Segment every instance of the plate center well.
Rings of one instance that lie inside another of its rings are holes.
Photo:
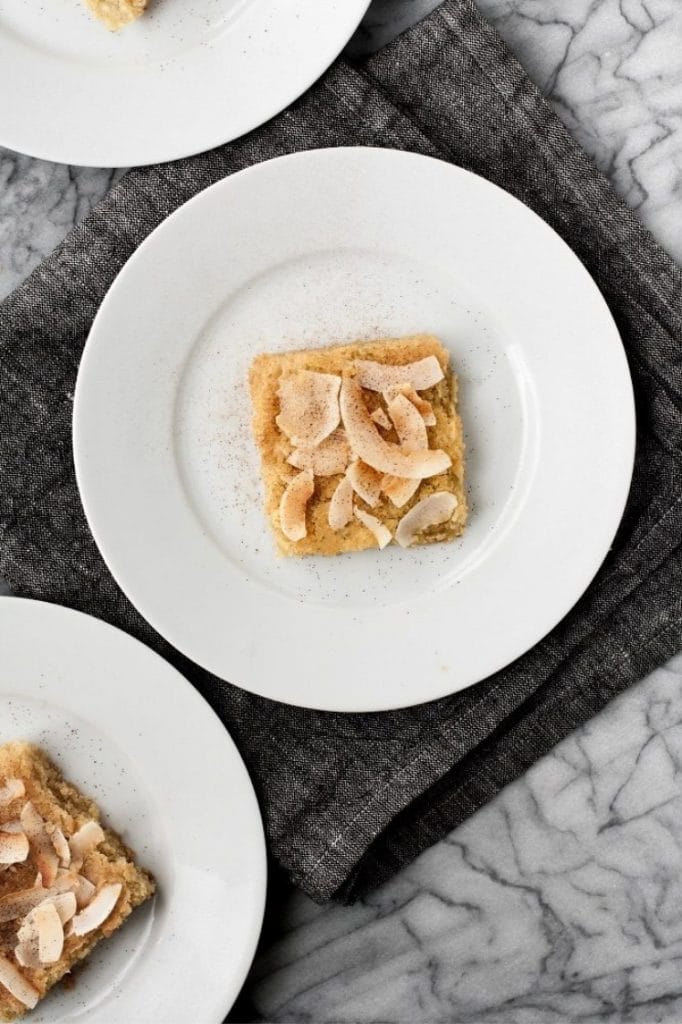
[[[229,295],[195,341],[179,388],[175,410],[175,452],[185,492],[202,527],[216,543],[216,557],[230,560],[249,580],[301,602],[348,606],[403,603],[442,587],[450,587],[491,551],[521,508],[537,455],[539,431],[530,378],[514,339],[497,321],[494,311],[464,289],[448,268],[376,252],[349,249],[315,253],[276,265]],[[251,434],[247,368],[258,353],[341,343],[360,338],[393,337],[422,332],[435,333],[448,348],[460,383],[460,405],[467,447],[467,486],[472,515],[465,536],[456,542],[403,551],[397,547],[329,558],[285,559],[278,557],[264,514],[258,457]]]

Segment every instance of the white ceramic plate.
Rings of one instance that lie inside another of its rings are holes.
[[[159,892],[152,902],[138,909],[122,929],[94,952],[71,991],[58,986],[30,1016],[35,1024],[87,1020],[88,1024],[220,1024],[239,991],[254,954],[262,920],[266,879],[264,838],[257,803],[247,772],[231,739],[211,709],[181,675],[141,643],[100,621],[58,606],[6,597],[0,598],[0,650],[2,654],[0,693],[0,741],[23,738],[37,743],[53,756],[66,775],[100,803],[106,820],[119,831],[158,880]]]
[[[52,0],[42,5],[30,0],[0,0],[0,145],[52,161],[97,166],[132,166],[164,161],[211,149],[260,125],[301,95],[335,59],[360,21],[370,0],[151,0],[146,15],[118,33],[111,33],[90,15],[83,0]]]
[[[125,266],[101,307],[85,350],[76,390],[74,426],[76,470],[88,521],[112,573],[142,614],[176,647],[220,676],[269,698],[322,709],[377,710],[427,701],[470,685],[517,658],[552,628],[582,594],[606,553],[623,510],[634,460],[634,417],[631,384],[619,335],[601,295],[580,262],[549,227],[520,203],[489,183],[450,165],[414,155],[371,148],[308,152],[260,165],[207,189],[158,228]],[[461,407],[466,431],[471,519],[463,539],[404,552],[397,547],[329,559],[278,559],[262,512],[258,460],[249,430],[248,366],[256,352],[431,330],[447,344],[461,382]]]

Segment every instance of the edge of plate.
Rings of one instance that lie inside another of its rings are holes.
[[[40,145],[27,144],[20,138],[5,136],[0,130],[0,145],[25,156],[68,166],[77,166],[89,168],[133,168],[166,163],[195,156],[212,150],[241,138],[275,118],[304,94],[322,77],[349,42],[363,20],[372,0],[358,0],[359,10],[345,27],[336,44],[324,51],[322,57],[315,51],[317,59],[304,79],[304,84],[282,92],[282,98],[265,117],[257,115],[247,120],[244,127],[235,132],[218,130],[208,135],[199,146],[192,146],[188,149],[183,145],[151,147],[136,156],[126,152],[126,147],[107,153],[88,153],[87,147],[83,152],[75,149],[68,154],[42,149]]]
[[[260,857],[259,872],[263,884],[258,888],[261,894],[254,918],[255,927],[249,937],[248,954],[245,959],[243,968],[238,972],[234,994],[216,1011],[220,1016],[216,1018],[215,1024],[220,1024],[232,1008],[243,986],[253,962],[262,931],[265,912],[268,880],[267,859],[267,849],[263,818],[250,775],[241,755],[230,733],[212,707],[183,674],[150,647],[124,630],[88,613],[58,603],[32,598],[0,594],[0,616],[4,608],[10,603],[14,606],[12,614],[19,610],[19,606],[30,609],[40,608],[40,613],[58,616],[62,614],[85,619],[120,638],[126,643],[143,648],[149,656],[163,663],[167,670],[174,675],[181,687],[200,703],[219,726],[238,759],[248,783],[258,825]]]
[[[594,560],[577,593],[564,604],[552,624],[529,645],[509,659],[505,657],[494,663],[489,671],[456,690],[447,687],[429,696],[426,703],[441,699],[477,684],[522,657],[548,636],[579,601],[595,578],[605,559],[621,522],[631,485],[636,451],[636,411],[632,379],[621,336],[610,308],[596,282],[576,253],[552,227],[531,208],[501,187],[477,174],[441,159],[404,150],[370,146],[343,146],[305,150],[266,160],[248,167],[203,189],[166,218],[148,235],[123,266],[110,286],[94,318],[82,355],[74,391],[72,440],[75,471],[79,494],[88,525],[108,569],[129,600],[150,625],[171,644],[176,645],[157,626],[156,617],[134,601],[112,567],[109,554],[94,529],[82,488],[77,445],[81,372],[89,357],[89,344],[100,318],[115,290],[119,280],[153,236],[179,213],[200,200],[210,191],[225,188],[234,177],[260,174],[269,164],[283,161],[292,162],[352,154],[369,153],[382,159],[407,159],[439,165],[457,174],[472,178],[499,192],[544,226],[561,246],[580,266],[586,278],[599,295],[619,343],[622,360],[624,398],[627,402],[627,444],[622,448],[630,454],[624,460],[621,494],[616,504],[618,510],[608,531],[608,541],[598,559]],[[293,704],[272,694],[225,678],[220,669],[202,662],[189,650],[181,650],[183,654],[224,681],[263,698],[289,706],[334,713],[368,713],[398,710],[419,705],[422,701],[386,702],[346,705],[319,703]]]

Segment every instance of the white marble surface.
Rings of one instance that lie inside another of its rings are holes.
[[[682,7],[680,0],[476,0],[484,13],[490,18],[590,154],[671,253],[682,261]],[[119,172],[57,165],[24,157],[0,148],[0,297],[11,291],[108,189]],[[357,54],[369,52],[439,5],[437,0],[375,0],[350,49]]]
[[[283,936],[268,947],[255,966],[251,997],[268,1022],[453,1024],[573,1024],[578,1021],[679,1023],[682,1014],[682,655],[615,702],[466,823],[359,906],[319,908],[299,895],[292,898],[282,921]]]
[[[245,993],[265,1021],[292,1024],[466,1024],[571,1024],[578,1021],[678,1023],[682,1017],[682,656],[625,694],[464,825],[367,900],[352,908],[319,908],[298,893],[279,907]],[[682,3],[678,0],[477,0],[579,139],[671,254],[682,261]],[[60,167],[0,151],[0,295],[10,291],[110,186],[115,172]],[[365,53],[436,6],[438,0],[375,0],[352,49]]]
[[[678,261],[682,261],[682,4],[677,0],[475,0],[485,15],[492,21],[578,140],[612,181],[618,192],[639,214],[659,241]]]
[[[359,906],[319,908],[297,893],[280,916],[280,938],[270,939],[253,972],[249,995],[265,1020],[270,1022],[464,1024],[563,1024],[586,1021],[678,1024],[682,1013],[682,655],[608,707],[483,810]],[[670,0],[477,0],[583,145],[672,255],[682,261],[682,4]],[[401,16],[418,5],[403,3]]]

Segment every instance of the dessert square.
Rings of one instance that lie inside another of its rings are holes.
[[[363,341],[333,347],[260,355],[251,364],[250,375],[254,435],[260,454],[265,493],[265,509],[280,553],[287,556],[317,554],[332,555],[396,543],[404,548],[453,539],[463,532],[467,517],[462,426],[457,410],[457,378],[450,368],[449,353],[435,336],[416,335],[403,338]]]
[[[98,806],[63,777],[57,768],[39,748],[23,742],[11,742],[0,747],[0,1021],[13,1021],[22,1016],[101,941],[119,928],[135,907],[151,897],[156,887],[151,875],[136,865],[131,851],[113,830],[101,826]]]

